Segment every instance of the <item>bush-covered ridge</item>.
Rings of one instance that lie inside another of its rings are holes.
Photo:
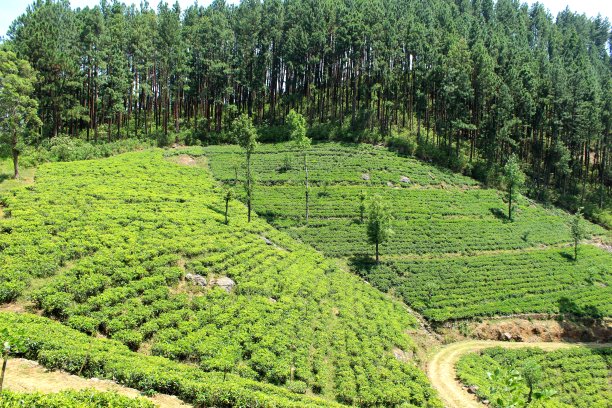
[[[144,392],[159,392],[174,395],[197,406],[236,407],[337,407],[341,405],[325,400],[296,394],[279,387],[241,378],[233,374],[207,373],[189,364],[178,363],[162,357],[148,356],[132,351],[117,341],[91,337],[47,318],[28,314],[20,314],[0,312],[0,330],[7,328],[11,337],[18,337],[25,340],[25,350],[20,350],[19,355],[39,362],[46,367],[52,369],[61,369],[74,374],[79,373],[83,376],[109,379]]]
[[[505,253],[458,257],[420,258],[409,260],[394,260],[362,269],[364,278],[383,291],[392,290],[428,319],[438,322],[480,316],[509,315],[527,313],[561,313],[594,318],[612,316],[612,273],[612,254],[589,245],[580,246],[580,256],[577,262],[571,259],[570,251],[557,248],[542,250],[514,251]]]
[[[135,350],[144,344],[154,354],[192,362],[207,371],[228,372],[247,378],[286,386],[296,392],[314,392],[342,402],[364,405],[411,403],[417,405],[438,404],[422,372],[412,363],[399,363],[390,352],[394,346],[408,351],[415,347],[404,331],[417,323],[401,306],[346,272],[339,270],[308,246],[302,245],[258,219],[247,225],[245,208],[236,201],[230,205],[230,225],[224,225],[222,193],[204,169],[173,164],[163,159],[161,150],[126,154],[103,160],[43,165],[38,171],[36,183],[4,196],[8,218],[0,220],[3,270],[0,275],[3,301],[18,296],[32,279],[38,289],[27,291],[39,309],[86,333],[100,332],[120,340]],[[237,283],[231,295],[218,288],[202,288],[182,280],[185,273],[197,273],[210,279],[227,275]]]
[[[21,408],[25,407],[30,408],[155,408],[154,404],[142,398],[130,398],[110,392],[101,392],[93,390],[82,390],[78,391],[64,391],[56,393],[47,394],[33,393],[19,393],[7,391],[0,393],[0,407],[5,408]]]
[[[334,143],[318,143],[313,145],[309,152],[310,179],[313,184],[335,183],[365,185],[385,184],[390,181],[399,185],[406,168],[410,168],[411,183],[422,185],[441,185],[475,186],[479,184],[473,179],[454,173],[450,170],[432,166],[412,158],[400,157],[383,147],[364,144]],[[258,182],[265,184],[299,184],[303,178],[301,163],[291,142],[286,143],[264,144],[259,146],[254,156],[253,170]],[[197,154],[204,152],[211,158],[210,165],[215,177],[224,181],[233,181],[235,177],[235,167],[241,168],[243,162],[237,154],[241,153],[239,146],[210,146],[203,149],[195,147],[190,149],[190,153]],[[365,174],[369,176],[368,180],[363,179]]]
[[[557,393],[537,406],[561,408],[569,407],[580,408],[607,408],[612,400],[612,388],[609,381],[610,370],[612,369],[612,348],[596,349],[581,347],[547,352],[536,348],[528,348],[513,350],[498,348],[485,349],[480,353],[471,353],[462,357],[457,364],[457,374],[462,384],[478,386],[479,398],[491,401],[493,407],[500,407],[499,398],[506,402],[515,397],[518,406],[524,406],[528,398],[529,390],[525,380],[525,368],[528,363],[538,365],[536,369],[540,374],[534,388],[537,391],[552,390]],[[504,378],[520,375],[517,382],[518,386],[510,391],[504,388]]]
[[[276,226],[330,256],[347,257],[358,273],[384,292],[391,291],[433,321],[521,313],[548,313],[569,312],[593,317],[610,316],[612,254],[588,245],[581,247],[582,255],[576,264],[562,246],[571,243],[568,213],[554,208],[546,208],[523,197],[519,198],[513,223],[507,220],[505,194],[499,190],[483,188],[472,179],[446,172],[420,161],[400,156],[383,148],[360,145],[321,143],[314,145],[309,155],[309,172],[316,185],[310,189],[310,217],[308,225],[304,225],[304,192],[302,167],[296,149],[290,144],[262,145],[253,156],[254,175],[260,184],[255,189],[254,210]],[[373,249],[366,239],[365,225],[360,222],[360,196],[363,191],[368,197],[381,196],[393,216],[391,227],[395,234],[382,245],[382,265],[372,265],[368,258]],[[193,155],[206,155],[214,175],[228,185],[239,184],[243,178],[240,151],[233,145],[189,149]],[[603,228],[589,223],[585,225],[589,235],[607,234]]]

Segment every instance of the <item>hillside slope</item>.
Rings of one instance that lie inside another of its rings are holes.
[[[394,302],[356,277],[337,268],[318,253],[258,219],[247,225],[245,208],[237,201],[230,204],[230,224],[224,225],[222,192],[205,169],[197,166],[182,166],[165,159],[161,150],[123,154],[109,159],[45,165],[38,169],[35,184],[10,191],[2,197],[5,217],[0,220],[0,265],[0,300],[32,299],[35,308],[73,328],[89,334],[99,334],[119,340],[135,350],[193,364],[208,372],[232,373],[246,379],[283,386],[297,393],[317,394],[342,403],[362,405],[391,405],[405,403],[420,406],[440,406],[424,375],[412,361],[398,361],[393,352],[400,348],[410,356],[414,346],[405,332],[417,324],[400,303]],[[208,283],[202,287],[185,279],[188,273],[201,275]],[[227,291],[213,283],[231,279],[235,285]],[[227,381],[227,391],[240,388],[241,382]]]
[[[411,158],[402,157],[382,147],[331,143],[314,144],[308,155],[310,182],[310,222],[304,226],[305,204],[301,158],[290,142],[272,145],[260,145],[252,160],[257,186],[255,192],[254,209],[276,226],[330,256],[347,258],[355,270],[384,292],[392,291],[432,321],[440,323],[452,319],[520,313],[572,313],[599,317],[612,315],[612,254],[592,245],[581,246],[578,263],[572,259],[569,213],[556,209],[544,207],[524,198],[519,199],[515,220],[511,223],[506,217],[507,205],[503,192],[482,187],[474,180]],[[369,197],[382,196],[394,218],[391,224],[394,234],[381,248],[383,262],[376,266],[371,261],[373,247],[367,243],[366,228],[360,221],[360,196],[363,192]],[[241,167],[244,160],[237,146],[211,146],[191,149],[192,154],[206,155],[214,175],[228,185],[239,184],[244,172]],[[592,236],[610,234],[598,226],[587,223],[586,228]]]

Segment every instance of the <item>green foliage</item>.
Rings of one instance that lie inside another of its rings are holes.
[[[239,145],[245,151],[247,155],[251,155],[255,150],[258,144],[257,139],[258,135],[251,118],[247,114],[242,114],[232,122],[232,130],[234,137],[234,139]]]
[[[340,143],[314,143],[309,151],[312,162],[309,169],[309,179],[314,186],[325,181],[332,184],[355,185],[371,185],[386,186],[388,181],[399,185],[401,175],[408,175],[414,184],[426,186],[436,186],[443,184],[454,186],[474,186],[480,184],[475,180],[452,172],[446,169],[432,166],[415,159],[402,157],[380,146]],[[288,155],[294,162],[300,158],[293,144],[289,143],[261,144],[253,156],[253,167],[261,184],[298,184],[302,179],[301,169],[295,167],[283,173],[276,170],[281,167]],[[232,181],[234,174],[231,159],[240,154],[240,146],[209,146],[205,148],[192,148],[189,154],[198,155],[206,154],[210,159],[210,165],[215,177],[223,181]],[[362,173],[369,173],[371,177],[368,181],[362,178]]]
[[[235,389],[241,390],[236,374],[254,380],[255,384],[287,385],[291,381],[302,381],[310,392],[350,404],[365,405],[423,401],[423,405],[440,406],[423,373],[415,365],[398,362],[392,355],[393,346],[408,350],[415,348],[405,330],[416,325],[416,320],[397,304],[354,276],[335,267],[333,262],[255,217],[247,224],[246,210],[236,199],[229,202],[232,217],[230,225],[224,224],[225,194],[204,168],[178,165],[164,158],[161,150],[128,153],[107,159],[43,164],[37,171],[36,184],[6,193],[2,199],[9,217],[0,219],[0,263],[7,266],[0,271],[0,288],[13,288],[3,301],[21,294],[32,299],[40,310],[85,333],[99,333],[118,340],[135,350],[144,341],[154,355],[196,364],[215,378],[220,395]],[[230,293],[214,286],[201,287],[184,281],[185,273],[200,274],[210,282],[214,278],[229,277],[237,284]],[[356,374],[365,373],[370,389],[354,387]],[[95,366],[99,358],[97,350],[82,349]],[[165,155],[192,154],[195,149],[169,149]],[[70,362],[77,373],[83,364],[82,360]],[[24,291],[35,280],[37,289]],[[72,351],[84,346],[72,345]]]
[[[32,97],[36,81],[36,73],[26,60],[19,59],[15,53],[0,49],[0,144],[5,144],[10,146],[14,164],[14,178],[18,178],[18,157],[24,146],[25,139],[37,130],[41,123],[37,113],[38,101]]]
[[[577,260],[578,250],[578,246],[579,242],[587,236],[587,232],[586,228],[584,224],[585,222],[582,213],[582,208],[580,208],[572,218],[570,222],[570,227],[572,238],[574,242],[574,260]]]
[[[246,158],[246,173],[244,185],[247,197],[247,203],[248,211],[247,215],[249,223],[251,219],[252,199],[253,195],[254,179],[251,169],[251,157],[258,144],[257,139],[258,135],[251,119],[248,115],[244,114],[235,119],[232,125],[232,129],[235,139],[243,150],[244,150]]]
[[[302,191],[298,171],[278,172],[278,168],[287,156],[298,157],[289,144],[261,145],[253,159],[253,165],[257,170],[261,185],[254,204],[258,212],[279,228],[330,256],[350,258],[358,273],[384,292],[391,289],[432,321],[441,322],[450,319],[532,312],[555,313],[560,312],[564,298],[577,303],[581,315],[588,315],[588,305],[596,315],[609,316],[612,311],[605,303],[609,293],[609,256],[602,249],[584,246],[585,255],[595,258],[575,264],[568,263],[565,253],[560,247],[572,241],[569,215],[562,211],[541,206],[521,196],[514,199],[521,205],[514,222],[508,222],[503,209],[507,204],[501,191],[483,188],[474,180],[393,153],[379,147],[317,143],[311,147],[309,171],[313,185],[310,207],[311,220],[308,228],[300,228]],[[365,195],[379,196],[386,202],[391,216],[390,227],[396,233],[385,245],[385,257],[380,265],[373,267],[361,261],[372,249],[365,239],[360,214],[365,208]],[[215,176],[227,183],[232,183],[230,161],[241,152],[234,145],[190,149],[190,155],[206,154]],[[584,222],[585,229],[592,235],[606,234],[603,228]],[[595,279],[590,279],[592,267],[597,270]]]
[[[289,126],[291,133],[291,139],[295,144],[300,151],[304,151],[309,149],[311,145],[311,140],[306,135],[306,121],[303,116],[292,109],[287,116],[287,122]]]
[[[454,256],[432,258],[422,257],[384,262],[379,266],[363,270],[363,277],[383,291],[393,288],[406,302],[429,319],[435,322],[481,316],[510,315],[524,313],[565,313],[594,318],[612,315],[612,308],[608,300],[611,295],[612,276],[609,272],[612,267],[612,254],[592,246],[583,246],[580,251],[585,255],[577,262],[571,262],[571,255],[561,249],[534,250],[458,257]],[[436,290],[432,291],[430,285],[435,285]]]
[[[26,146],[20,156],[20,162],[26,167],[32,167],[48,162],[88,160],[108,157],[126,152],[145,149],[154,146],[149,142],[136,139],[127,139],[110,142],[100,142],[98,143],[88,142],[63,135],[52,138],[44,142],[38,147]]]
[[[581,408],[606,407],[612,397],[612,391],[608,382],[612,349],[602,348],[573,347],[550,352],[535,348],[524,348],[513,350],[498,348],[486,349],[479,353],[471,353],[462,357],[457,364],[457,374],[462,384],[479,386],[477,393],[481,399],[489,399],[495,408],[520,407],[553,407],[557,408],[572,407]]]
[[[387,241],[392,233],[393,233],[390,227],[391,216],[388,211],[385,204],[380,196],[375,196],[371,199],[369,213],[367,224],[367,235],[369,243],[376,246],[376,261],[379,262],[379,245]]]
[[[339,407],[336,403],[318,398],[297,395],[283,388],[242,378],[233,374],[207,373],[190,364],[177,363],[162,357],[148,356],[133,352],[117,341],[90,337],[49,319],[38,316],[26,314],[0,313],[0,330],[8,330],[11,336],[18,338],[27,346],[20,350],[18,355],[38,362],[49,369],[60,369],[73,374],[114,380],[120,384],[140,390],[144,393],[159,392],[174,395],[189,403],[202,406],[232,407],[237,406],[322,407]],[[107,398],[114,402],[114,394],[99,395],[101,403]],[[138,399],[133,403],[141,403]]]
[[[527,193],[538,200],[555,202],[571,210],[584,206],[587,216],[603,221],[611,203],[610,120],[612,113],[609,50],[610,20],[563,11],[554,17],[539,3],[526,8],[519,1],[462,1],[432,0],[425,3],[387,0],[382,3],[330,1],[314,6],[307,0],[286,1],[195,4],[183,9],[165,4],[152,8],[147,1],[136,7],[116,1],[104,1],[97,6],[74,9],[65,1],[36,1],[9,27],[6,44],[41,74],[34,92],[43,126],[35,144],[63,133],[77,138],[117,140],[126,137],[142,137],[165,146],[170,143],[226,143],[232,138],[232,122],[245,113],[260,127],[262,141],[286,141],[292,133],[289,124],[301,114],[310,126],[305,133],[315,140],[379,143],[388,142],[404,154],[412,154],[488,181],[514,151],[526,172]]]
[[[515,208],[515,204],[519,195],[520,191],[524,184],[525,180],[525,176],[521,168],[520,162],[516,156],[512,155],[509,159],[504,167],[503,176],[503,182],[507,192],[508,210],[508,219],[513,221],[513,215]]]
[[[0,394],[0,406],[3,408],[20,408],[24,407],[35,408],[152,408],[156,405],[143,398],[129,398],[116,393],[91,390],[87,390],[72,391],[72,390],[49,394],[29,393],[4,392]]]
[[[391,136],[388,141],[388,146],[392,149],[403,155],[411,156],[415,154],[417,149],[417,142],[414,136],[407,132],[406,132]]]

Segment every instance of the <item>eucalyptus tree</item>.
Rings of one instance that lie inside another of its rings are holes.
[[[309,219],[309,183],[308,162],[307,158],[308,152],[311,146],[311,139],[306,136],[306,122],[305,118],[294,110],[291,110],[287,117],[287,121],[291,130],[291,137],[297,149],[301,152],[303,159],[304,178],[305,196],[305,222],[308,223]]]
[[[381,197],[377,195],[373,197],[371,202],[367,226],[367,235],[369,243],[375,246],[375,259],[378,264],[379,261],[379,246],[388,240],[393,233],[390,226],[392,217]]]
[[[78,28],[75,13],[71,10],[68,0],[59,1],[38,1],[27,7],[26,12],[11,24],[8,33],[8,38],[13,44],[18,57],[28,60],[33,68],[40,74],[41,80],[36,86],[34,95],[39,102],[39,115],[44,124],[43,132],[55,136],[64,131],[66,122],[70,120],[69,112],[78,105],[78,101],[75,97],[78,93],[79,88],[83,82],[79,64],[78,51]]]
[[[228,216],[229,212],[229,205],[230,201],[234,198],[234,194],[233,189],[230,188],[226,189],[224,193],[225,209],[225,214],[224,212],[225,218],[225,224],[227,225],[229,224],[229,220]]]
[[[107,140],[112,141],[112,128],[116,125],[116,138],[121,138],[121,128],[125,106],[125,98],[130,90],[130,75],[127,57],[127,22],[125,14],[125,5],[115,2],[110,5],[103,3],[102,12],[105,23],[105,29],[102,41],[104,65],[101,89],[102,111],[107,123]]]
[[[570,230],[572,238],[574,245],[574,260],[577,261],[578,251],[578,245],[582,239],[586,238],[586,228],[585,223],[582,212],[582,208],[579,208],[578,210],[572,218],[570,224]]]
[[[37,115],[38,101],[32,97],[36,81],[36,73],[27,61],[19,59],[14,52],[0,50],[0,142],[8,144],[12,155],[15,179],[19,177],[19,169],[18,164],[19,154],[24,145],[24,140],[29,133],[36,132],[42,123]]]
[[[252,199],[253,193],[254,181],[251,169],[251,158],[258,144],[257,139],[257,132],[251,118],[246,114],[242,114],[233,121],[233,128],[234,138],[243,149],[245,153],[246,171],[245,186],[247,197],[248,222],[251,222]]]
[[[513,222],[513,216],[515,203],[519,195],[520,189],[522,188],[525,181],[525,176],[521,168],[520,160],[513,154],[508,160],[504,167],[503,179],[507,194],[508,208],[508,219]]]

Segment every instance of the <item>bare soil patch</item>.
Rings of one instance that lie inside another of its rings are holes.
[[[448,323],[436,329],[443,339],[445,344],[471,339],[484,340],[530,342],[576,342],[607,343],[612,342],[612,319],[605,319],[601,321],[561,319],[557,316],[548,314],[526,314],[512,316],[493,318],[482,321],[472,321],[466,320],[453,323]]]
[[[588,325],[583,323],[565,320],[561,321],[555,320],[538,320],[519,318],[514,318],[510,319],[502,319],[485,321],[476,325],[473,330],[473,337],[483,340],[493,340],[530,342],[575,341],[601,342],[603,343],[612,341],[612,328],[609,322]]]
[[[19,313],[23,313],[28,312],[23,304],[15,303],[9,303],[7,304],[0,305],[0,312],[8,312]]]
[[[197,165],[197,164],[196,160],[192,157],[184,154],[182,155],[177,156],[177,163],[183,165],[189,166],[193,166]]]

